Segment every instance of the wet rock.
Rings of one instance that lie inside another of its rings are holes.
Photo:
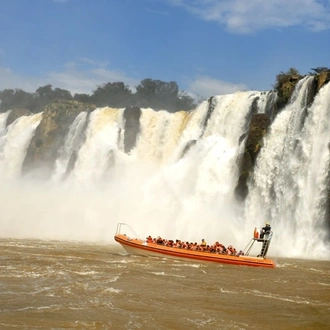
[[[197,140],[192,140],[188,142],[184,148],[181,155],[181,158],[183,158],[190,149],[196,144]]]
[[[330,81],[330,71],[322,71],[324,72],[320,72],[316,78],[317,80],[317,91],[318,91],[325,85]]]
[[[247,183],[253,173],[253,169],[258,155],[262,147],[263,143],[263,139],[270,125],[270,119],[268,115],[264,114],[254,114],[251,120],[249,129],[245,144],[245,149],[242,155],[240,155],[238,162],[239,173],[239,177],[238,182],[235,188],[235,194],[238,200],[244,200],[248,193],[248,188]]]
[[[124,149],[125,153],[129,153],[135,146],[136,145],[137,137],[140,132],[140,117],[142,113],[141,109],[137,107],[127,107],[124,111],[125,126],[124,143]]]
[[[14,108],[16,109],[12,109],[12,110],[8,116],[7,119],[6,126],[8,126],[14,122],[17,119],[22,116],[28,116],[32,114],[30,110],[23,108]]]
[[[88,110],[95,109],[95,106],[91,106],[77,101],[65,100],[58,100],[47,105],[44,110],[41,122],[37,128],[28,148],[26,156],[23,163],[22,170],[23,176],[28,174],[42,178],[48,178],[52,172],[60,149],[63,145],[70,126],[76,117],[80,112],[85,111],[89,106]]]

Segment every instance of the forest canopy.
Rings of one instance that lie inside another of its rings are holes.
[[[129,87],[122,82],[109,82],[100,85],[90,94],[77,93],[73,95],[70,91],[59,88],[54,88],[50,84],[40,87],[33,93],[28,93],[21,89],[6,89],[0,92],[0,112],[4,112],[10,109],[14,109],[21,108],[30,110],[34,114],[42,111],[46,105],[57,100],[73,100],[101,107],[107,106],[117,108],[125,108],[131,106],[142,108],[150,107],[155,110],[166,110],[170,112],[174,112],[182,110],[190,110],[196,108],[196,101],[187,92],[179,90],[179,87],[175,81],[165,82],[148,78],[141,81],[136,88],[136,92],[133,93]],[[288,102],[295,82],[303,77],[296,68],[291,68],[285,72],[280,72],[276,77],[275,83],[273,86],[278,95],[278,104],[280,108]],[[310,70],[309,75],[317,75],[323,72],[330,72],[329,67],[317,67]]]
[[[177,83],[173,81],[167,82],[148,78],[141,81],[136,88],[136,93],[132,92],[129,87],[122,82],[110,82],[100,85],[90,94],[81,94],[77,93],[72,95],[70,91],[59,88],[54,88],[50,84],[40,87],[33,93],[28,93],[21,89],[6,89],[0,92],[0,111],[4,112],[10,109],[19,108],[24,108],[29,110],[34,113],[42,111],[46,105],[56,100],[74,100],[102,107],[106,106],[118,108],[125,108],[129,106],[135,106],[143,108],[148,107],[158,110],[166,110],[172,112],[183,110],[190,110],[196,107],[195,100],[184,91],[180,91]]]

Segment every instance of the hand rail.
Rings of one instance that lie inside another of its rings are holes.
[[[140,239],[138,235],[136,233],[131,227],[131,226],[125,223],[118,223],[117,226],[116,230],[116,234],[121,234],[121,230],[123,226],[126,226],[131,232],[135,238],[136,238]]]

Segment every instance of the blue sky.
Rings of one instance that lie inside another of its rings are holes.
[[[0,0],[0,90],[7,88],[21,88],[32,93],[40,86],[48,84],[69,90],[73,93],[90,93],[103,83],[121,81],[133,88],[143,79],[148,78],[178,82],[179,88],[197,96],[208,97],[212,95],[231,93],[238,90],[271,90],[278,72],[294,67],[306,75],[313,67],[325,66],[330,67],[330,0],[137,0]]]

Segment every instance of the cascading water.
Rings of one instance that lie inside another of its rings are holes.
[[[317,95],[312,106],[307,109],[306,104],[308,90],[313,78],[307,77],[299,82],[289,104],[276,118],[267,137],[265,138],[264,145],[258,157],[253,179],[250,183],[250,192],[246,205],[246,227],[252,226],[257,220],[260,224],[266,221],[271,222],[276,232],[272,249],[279,255],[290,257],[297,256],[303,256],[325,258],[329,257],[329,250],[326,246],[325,239],[324,213],[325,207],[321,205],[322,196],[325,192],[326,178],[329,168],[329,153],[327,144],[329,139],[326,135],[329,131],[329,125],[323,118],[328,118],[330,110],[330,85],[325,86]]]
[[[290,105],[279,114],[274,123],[257,162],[255,177],[250,187],[245,217],[241,216],[241,205],[236,202],[234,194],[238,174],[237,163],[241,138],[247,130],[253,112],[268,113],[277,96],[272,92],[243,92],[213,97],[211,111],[209,102],[203,102],[195,111],[171,113],[143,108],[139,121],[140,129],[135,146],[127,155],[124,151],[125,122],[123,109],[101,108],[89,113],[80,113],[73,122],[58,154],[51,181],[39,182],[20,179],[21,166],[31,137],[43,114],[20,118],[6,128],[1,128],[1,123],[6,121],[8,113],[0,115],[0,149],[1,183],[10,174],[11,184],[0,186],[1,193],[4,197],[0,202],[0,206],[3,211],[0,223],[0,236],[5,237],[29,237],[71,240],[83,240],[113,242],[112,236],[118,222],[128,223],[140,234],[192,240],[199,240],[203,237],[211,242],[218,240],[243,248],[254,227],[270,219],[276,234],[274,240],[285,237],[287,244],[284,255],[305,255],[309,248],[303,246],[307,236],[307,246],[314,244],[304,232],[310,230],[316,235],[322,222],[324,182],[321,172],[326,176],[327,154],[318,141],[327,129],[325,123],[316,131],[317,118],[328,114],[321,114],[321,105],[329,104],[326,94],[329,87],[323,88],[310,109],[305,109],[302,100],[308,88],[308,78],[301,82]],[[319,243],[309,256],[320,257],[324,247]],[[321,150],[324,154],[317,172],[315,166]],[[296,226],[300,228],[299,235],[290,240]],[[308,208],[305,200],[312,193],[314,202],[309,200]],[[282,254],[273,243],[272,252]],[[304,168],[296,171],[299,167],[303,158]],[[285,181],[291,189],[284,189]],[[303,216],[302,222],[297,221],[299,216]],[[285,230],[286,236],[278,233]],[[22,129],[23,122],[28,131]],[[319,182],[316,188],[313,182]],[[311,217],[307,216],[306,207]],[[284,166],[281,162],[290,163]]]
[[[53,175],[53,180],[57,181],[63,178],[67,170],[69,163],[70,159],[80,148],[83,142],[83,138],[82,136],[84,133],[85,125],[87,118],[87,113],[82,111],[76,118],[71,126],[67,136],[65,140],[65,144],[59,154],[60,155],[56,161],[55,165],[55,169]]]
[[[23,116],[18,119],[8,127],[8,130],[2,129],[2,136],[0,136],[1,141],[0,144],[1,147],[0,152],[0,170],[2,178],[13,178],[19,176],[26,152],[26,150],[36,128],[39,124],[41,119],[41,113],[31,116]]]

